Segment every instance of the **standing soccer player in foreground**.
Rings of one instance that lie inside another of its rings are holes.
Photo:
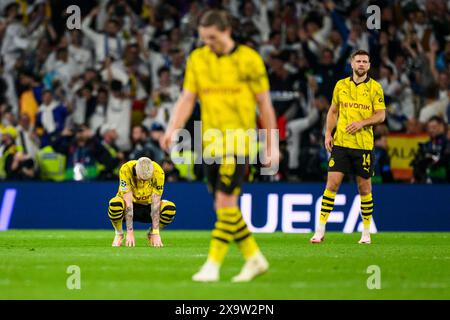
[[[218,144],[221,154],[216,154],[213,159],[220,158],[222,162],[205,165],[209,189],[213,192],[217,221],[213,231],[207,260],[199,272],[193,276],[193,281],[209,282],[218,281],[220,268],[228,250],[230,242],[236,242],[246,262],[238,275],[233,278],[234,283],[249,281],[268,270],[269,264],[261,252],[253,236],[248,229],[238,206],[238,198],[247,165],[236,162],[237,157],[249,155],[249,146],[246,140],[243,154],[235,150],[244,147],[243,145],[234,146],[231,151],[223,146],[224,141],[207,141],[205,132],[220,131],[225,137],[226,129],[233,129],[237,132],[256,128],[256,106],[259,105],[261,126],[269,131],[276,128],[275,113],[270,99],[268,78],[263,61],[259,54],[249,47],[235,43],[231,36],[231,25],[227,12],[219,10],[210,10],[203,15],[199,24],[199,34],[205,45],[193,51],[188,59],[182,94],[177,103],[168,128],[161,142],[162,148],[167,149],[175,130],[183,128],[191,113],[198,96],[201,106],[202,133],[204,150]],[[267,153],[271,155],[272,167],[278,160],[278,147],[271,147],[271,139],[268,133],[268,146]]]
[[[344,174],[356,173],[359,193],[361,197],[361,211],[364,227],[359,244],[370,244],[370,226],[373,209],[371,178],[373,174],[373,158],[372,153],[374,142],[372,126],[383,122],[385,118],[385,108],[383,91],[380,84],[367,75],[370,68],[370,57],[366,51],[358,50],[351,55],[352,76],[338,81],[335,87],[331,105],[327,115],[325,139],[325,147],[331,154],[328,166],[328,176],[320,211],[320,222],[313,237],[309,240],[313,243],[319,243],[324,240],[325,226],[329,215],[332,211],[336,194],[342,182]],[[332,133],[335,128],[336,130],[333,137]]]

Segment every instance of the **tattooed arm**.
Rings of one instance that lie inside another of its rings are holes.
[[[161,196],[154,193],[152,196],[151,212],[152,226],[152,231],[150,237],[150,244],[155,247],[161,247],[163,246],[159,232],[160,224],[159,225],[160,216]]]
[[[133,224],[133,209],[132,192],[127,192],[123,197],[126,205],[125,214],[126,227],[127,231],[126,238],[126,246],[135,246],[135,242]]]

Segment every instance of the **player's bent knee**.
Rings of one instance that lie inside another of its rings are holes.
[[[173,220],[176,214],[176,208],[175,204],[171,201],[166,200],[162,200],[161,204],[160,219],[160,223],[161,227],[163,227],[171,223]]]
[[[109,201],[108,212],[108,216],[110,220],[114,221],[123,219],[125,208],[125,203],[123,199],[119,197],[114,197]]]

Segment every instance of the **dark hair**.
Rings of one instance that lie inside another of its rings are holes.
[[[108,19],[107,23],[112,23],[116,25],[118,27],[120,27],[120,23],[119,20],[118,20],[115,18],[111,18],[109,19]]]
[[[56,51],[57,56],[62,53],[68,53],[68,49],[64,47],[59,47]]]
[[[117,92],[121,92],[122,90],[122,86],[123,88],[122,82],[121,82],[117,80],[112,80],[110,86],[111,86],[111,90]]]
[[[433,121],[435,121],[439,123],[440,124],[445,126],[446,123],[445,122],[443,118],[439,116],[435,115],[436,116],[433,116],[429,119],[427,123],[429,123]]]
[[[384,64],[381,66],[386,69],[390,72],[391,75],[394,74],[394,70],[390,65]]]
[[[168,67],[164,66],[163,66],[159,68],[157,72],[158,77],[160,77],[163,72],[167,72],[170,73],[170,69]]]
[[[275,37],[276,36],[280,35],[281,37],[281,32],[277,31],[271,31],[270,34],[269,38],[271,39]]]
[[[436,85],[431,85],[425,90],[425,94],[426,98],[431,99],[437,99],[439,96],[439,87]]]
[[[140,128],[144,133],[147,137],[149,133],[149,132],[148,128],[145,126],[141,124],[133,126],[136,128]]]
[[[369,59],[370,62],[370,55],[367,51],[359,49],[359,50],[354,51],[351,55],[351,57],[352,61],[355,57],[355,56],[360,55],[366,55]]]
[[[93,85],[90,83],[86,83],[83,87],[82,89],[85,90],[87,90],[92,92],[93,90]]]
[[[227,11],[223,10],[215,9],[214,9],[206,11],[200,18],[199,26],[204,27],[216,26],[220,31],[223,31],[229,28],[231,28],[231,20],[229,15]]]
[[[324,48],[322,51],[322,55],[326,52],[330,53],[333,57],[334,51],[332,49],[328,48]]]
[[[100,87],[97,91],[97,95],[101,93],[104,93],[108,95],[108,89],[104,87]]]

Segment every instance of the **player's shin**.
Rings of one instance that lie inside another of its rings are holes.
[[[323,241],[325,233],[326,225],[328,218],[334,206],[334,204],[336,193],[327,189],[325,189],[322,199],[320,212],[319,223],[316,227],[315,233],[313,237],[311,238],[310,243],[319,243]]]
[[[222,264],[225,257],[228,251],[230,242],[233,241],[232,231],[225,226],[221,221],[216,221],[215,228],[212,232],[212,237],[209,250],[208,259],[213,262],[220,266]]]
[[[260,250],[252,234],[248,229],[246,224],[238,207],[229,207],[227,208],[222,208],[217,210],[218,222],[218,226],[222,228],[226,228],[232,233],[233,239],[237,244],[239,248],[245,259],[249,258],[256,254]]]
[[[321,225],[325,225],[332,210],[334,206],[335,197],[337,192],[333,192],[327,189],[325,189],[322,200],[320,214],[320,223]]]
[[[233,282],[242,282],[249,281],[268,270],[269,264],[261,252],[253,236],[247,226],[238,207],[232,207],[230,208],[223,208],[218,210],[218,220],[217,227],[224,228],[232,232],[233,239],[237,244],[246,261],[239,274],[233,278]]]
[[[361,213],[363,221],[364,230],[368,232],[369,232],[372,218],[373,208],[373,202],[372,193],[365,195],[361,195]]]

